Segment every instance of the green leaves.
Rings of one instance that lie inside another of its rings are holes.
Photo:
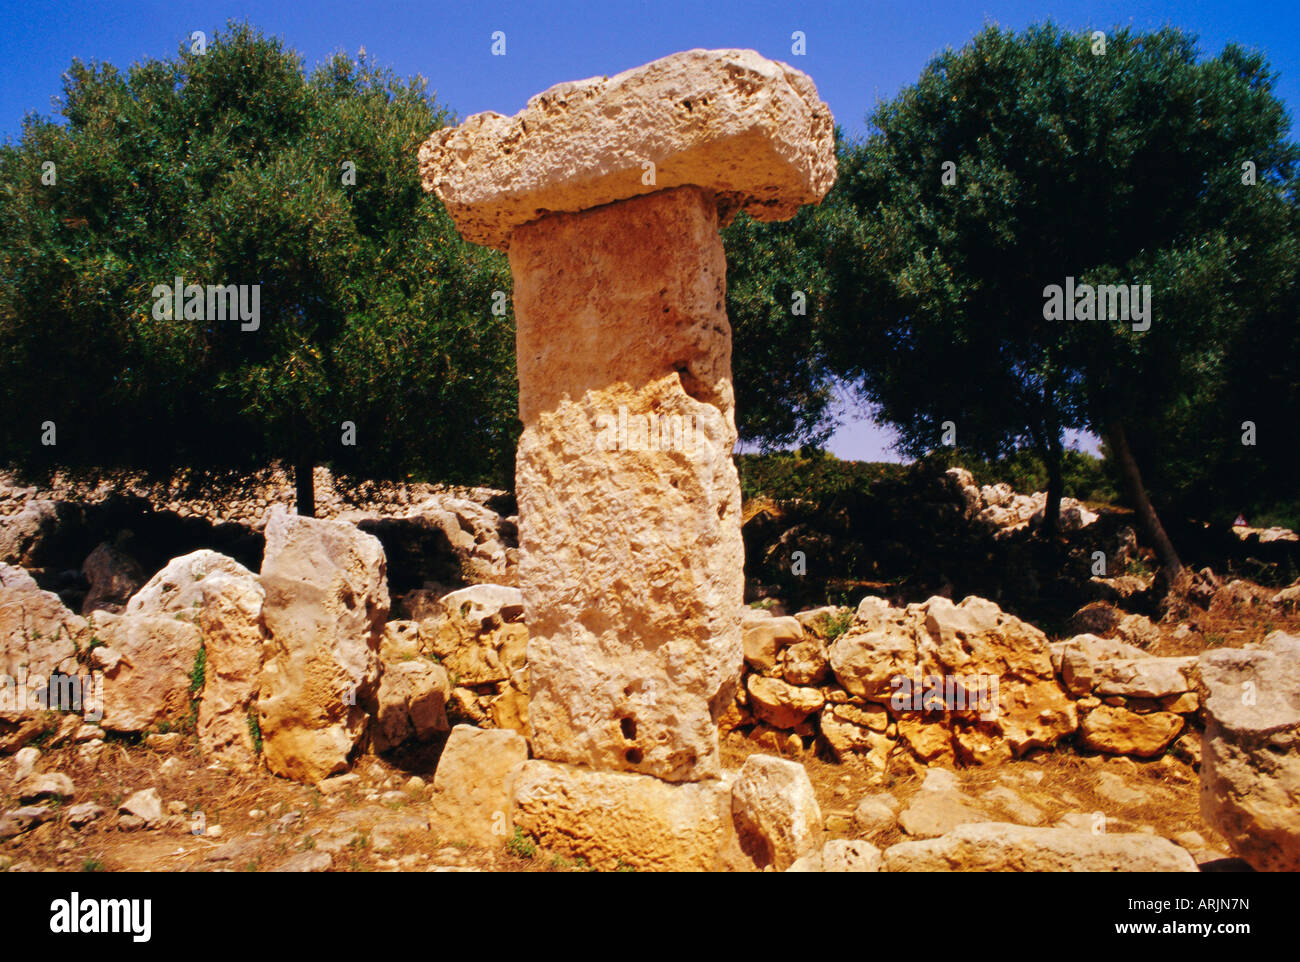
[[[166,468],[185,465],[223,469],[310,456],[365,475],[425,476],[467,482],[508,480],[516,430],[512,319],[491,314],[491,291],[511,289],[504,257],[463,243],[439,203],[419,187],[416,146],[449,117],[418,80],[403,81],[365,61],[337,55],[307,74],[298,55],[246,25],[233,25],[197,56],[184,44],[173,61],[136,63],[124,75],[111,65],[72,64],[64,92],[65,127],[31,118],[20,143],[0,148],[0,182],[13,186],[0,199],[0,453],[17,463]],[[154,286],[183,284],[257,286],[261,307],[257,330],[242,330],[240,319],[154,315]],[[40,448],[35,426],[48,417],[59,424],[58,448]],[[48,158],[58,165],[58,186],[40,184],[40,164]],[[342,422],[357,425],[357,445],[342,445]]]
[[[1101,431],[1116,418],[1126,424],[1134,451],[1154,463],[1148,475],[1167,498],[1188,484],[1161,465],[1187,462],[1194,447],[1213,460],[1241,453],[1215,413],[1247,388],[1231,357],[1294,290],[1295,196],[1283,187],[1294,178],[1298,149],[1286,140],[1287,120],[1263,59],[1230,46],[1214,59],[1198,59],[1194,39],[1176,30],[1108,32],[1106,54],[1093,56],[1088,34],[1068,34],[1046,24],[1018,33],[987,27],[967,47],[938,56],[917,82],[873,115],[877,134],[846,151],[839,188],[860,222],[833,254],[834,293],[826,344],[838,373],[853,380],[882,418],[900,430],[905,451],[918,456],[937,446],[942,419],[957,423],[957,444],[989,459],[1027,445],[1048,456],[1068,428]],[[1151,284],[1155,309],[1149,331],[1110,321],[1044,320],[1043,288],[1071,277],[1079,284]],[[1242,160],[1258,164],[1258,186],[1242,186]],[[955,164],[955,183],[942,182],[944,162]]]

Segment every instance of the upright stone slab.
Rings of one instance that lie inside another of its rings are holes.
[[[717,724],[738,683],[742,661],[743,548],[740,533],[740,490],[731,457],[736,438],[730,364],[731,334],[725,311],[725,258],[717,229],[740,209],[763,221],[784,219],[823,196],[836,176],[832,118],[809,79],[789,67],[743,50],[691,50],[617,75],[558,85],[537,96],[513,119],[486,112],[432,136],[419,152],[423,185],[440,196],[465,239],[509,251],[514,282],[521,421],[516,487],[520,510],[520,584],[528,626],[529,708],[533,755],[513,793],[517,824],[603,864],[713,866],[734,839],[718,755]],[[659,837],[680,839],[661,852],[644,842]],[[616,820],[593,828],[612,801]]]
[[[739,487],[731,456],[736,437],[720,224],[741,208],[760,220],[784,219],[823,196],[835,177],[832,118],[807,76],[748,50],[690,50],[617,75],[558,85],[531,99],[519,115],[478,114],[457,128],[435,132],[419,153],[425,187],[438,193],[466,239],[509,251],[514,282],[522,434],[517,465],[521,552],[520,580],[529,628],[530,713],[534,756],[598,769],[633,771],[679,782],[719,776],[716,722],[740,678],[743,575]]]
[[[741,666],[740,609],[744,587],[740,489],[731,457],[736,438],[730,370],[730,332],[725,313],[725,265],[714,198],[701,188],[684,186],[580,214],[550,216],[515,231],[510,255],[515,284],[522,432],[517,461],[521,556],[520,577],[529,625],[530,715],[536,756],[602,769],[636,771],[676,782],[719,775],[716,718],[732,696]]]
[[[275,508],[266,526],[266,548],[259,580],[265,593],[263,616],[269,641],[259,683],[258,714],[266,764],[273,773],[304,782],[316,782],[347,769],[349,757],[365,731],[367,706],[373,703],[378,677],[378,650],[389,608],[384,551],[378,540],[349,523],[300,517]]]

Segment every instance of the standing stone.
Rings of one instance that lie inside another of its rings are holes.
[[[260,579],[265,595],[263,615],[269,637],[268,654],[260,680],[258,712],[266,764],[273,773],[312,784],[347,769],[349,756],[365,732],[366,707],[373,703],[378,677],[378,652],[389,607],[384,553],[379,541],[348,523],[301,517],[273,507],[266,529],[266,547]]]
[[[741,668],[740,610],[743,593],[743,549],[739,526],[740,490],[731,455],[736,439],[730,371],[730,333],[724,310],[725,263],[713,198],[698,188],[679,188],[582,214],[552,216],[516,230],[512,247],[523,431],[517,461],[521,554],[520,575],[529,625],[530,710],[535,752],[544,757],[599,768],[637,771],[680,782],[719,774],[716,719],[732,694]],[[680,451],[674,437],[638,438],[648,415],[693,426]],[[601,423],[627,426],[627,450],[605,450],[599,436]]]
[[[732,797],[733,815],[741,846],[760,868],[770,865],[783,872],[803,856],[821,848],[823,828],[821,812],[810,780],[802,765],[785,759],[760,754],[750,756],[742,767],[733,786]]]
[[[483,846],[500,847],[510,837],[513,827],[510,820],[511,800],[514,783],[528,756],[528,746],[523,737],[513,731],[476,728],[468,725],[457,725],[452,731],[439,759],[434,778],[433,821],[436,831],[445,838],[466,840]]]
[[[1206,724],[1202,746],[1200,809],[1204,819],[1223,834],[1234,852],[1258,871],[1299,871],[1300,863],[1300,636],[1273,632],[1259,649],[1219,649],[1199,656],[1199,681]]]
[[[831,116],[807,76],[749,51],[689,51],[617,75],[558,85],[533,98],[517,117],[485,113],[433,135],[419,153],[425,187],[437,192],[466,239],[509,251],[514,283],[521,421],[516,487],[520,510],[520,583],[528,622],[529,716],[535,756],[597,769],[639,772],[678,782],[719,777],[717,722],[734,695],[742,663],[743,546],[740,535],[740,491],[731,455],[736,439],[730,363],[731,333],[725,312],[725,257],[717,229],[741,208],[760,220],[783,220],[822,197],[836,176]]]
[[[204,686],[198,712],[198,734],[200,747],[204,754],[244,771],[256,765],[257,750],[249,718],[255,703],[266,635],[262,615],[265,593],[260,584],[250,575],[244,577],[215,574],[205,579],[199,621],[206,653]]]
[[[163,724],[177,725],[190,713],[192,706],[191,687],[202,644],[202,638],[198,626],[177,618],[153,615],[121,616],[96,611],[91,620],[91,632],[105,647],[92,649],[95,666],[103,668],[103,716],[99,724],[108,731],[137,732]]]
[[[58,669],[74,669],[72,662],[77,650],[77,640],[86,629],[86,621],[66,608],[56,594],[41,590],[33,578],[22,568],[0,563],[0,673],[15,678],[23,667],[29,674],[48,676]]]

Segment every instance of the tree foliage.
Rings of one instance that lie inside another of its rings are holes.
[[[137,63],[124,75],[110,65],[74,63],[65,80],[61,123],[28,117],[20,142],[0,148],[0,455],[22,466],[243,468],[273,461],[326,463],[372,476],[417,475],[455,481],[508,480],[517,428],[511,317],[492,314],[492,291],[511,289],[504,257],[461,241],[440,203],[421,189],[414,160],[417,145],[435,128],[453,120],[418,79],[402,81],[364,59],[336,55],[308,74],[297,55],[248,26],[233,25],[198,54],[183,46],[173,60]],[[186,285],[257,285],[260,325],[159,310],[155,288],[180,276]],[[40,424],[55,422],[58,444],[42,446]],[[42,183],[43,162],[53,161],[57,182]],[[345,444],[344,421],[355,425],[355,445]]]
[[[1298,156],[1266,62],[1231,45],[1212,59],[1198,59],[1194,39],[1172,28],[1148,34],[1114,30],[1099,55],[1090,34],[1069,34],[1047,24],[1018,33],[987,27],[967,47],[938,56],[915,83],[874,113],[875,134],[852,150],[841,172],[843,191],[860,216],[837,240],[831,266],[836,301],[828,350],[840,371],[902,436],[904,450],[917,456],[939,446],[944,420],[956,426],[956,443],[989,460],[1029,447],[1048,465],[1059,495],[1064,431],[1089,428],[1130,459],[1130,501],[1147,498],[1135,464],[1160,484],[1159,498],[1168,501],[1170,475],[1160,468],[1198,448],[1214,462],[1240,447],[1240,430],[1226,433],[1230,399],[1244,395],[1236,353],[1294,306],[1294,228],[1294,191],[1287,193]],[[1151,285],[1151,328],[1103,318],[1071,321],[1045,318],[1045,289],[1072,277],[1078,285]],[[1241,182],[1246,159],[1255,163],[1256,185]]]

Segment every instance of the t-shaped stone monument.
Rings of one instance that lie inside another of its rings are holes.
[[[508,251],[513,275],[521,421],[516,482],[520,519],[520,580],[529,632],[530,725],[533,757],[604,772],[633,772],[674,783],[716,780],[721,776],[716,722],[734,693],[742,662],[743,557],[740,490],[731,455],[736,438],[721,226],[742,209],[758,220],[788,220],[801,205],[820,201],[836,176],[832,116],[809,78],[788,66],[743,50],[691,50],[614,76],[561,84],[536,96],[513,118],[486,112],[432,136],[419,153],[424,188],[437,192],[465,239]],[[547,778],[564,778],[561,766],[549,766]]]

